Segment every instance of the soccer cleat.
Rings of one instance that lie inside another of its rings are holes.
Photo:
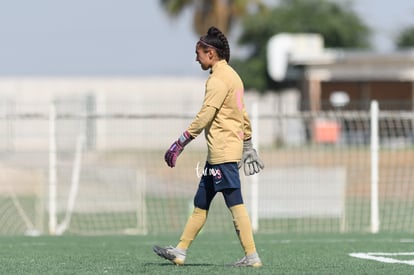
[[[232,264],[231,265],[231,266],[238,267],[261,267],[262,265],[262,263],[257,253],[255,253],[244,257],[238,261]]]
[[[164,248],[156,245],[154,247],[153,245],[153,250],[156,254],[162,258],[166,259],[177,265],[183,265],[185,261],[186,256],[186,252],[184,250],[170,246]]]

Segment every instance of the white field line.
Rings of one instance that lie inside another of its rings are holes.
[[[414,241],[414,239],[401,239],[400,242],[403,243],[413,243]]]
[[[414,256],[414,252],[399,252],[393,253],[373,252],[369,252],[367,253],[350,253],[349,255],[352,257],[363,259],[373,260],[385,263],[394,263],[405,264],[414,266],[414,260],[402,260],[396,259],[389,257],[384,257],[387,256]]]
[[[333,239],[328,238],[324,239],[302,239],[296,240],[286,239],[274,240],[266,241],[267,244],[268,242],[277,244],[280,243],[348,243],[357,242],[360,240],[356,239]],[[381,239],[377,240],[368,240],[367,242],[377,243],[378,242],[384,243],[385,242],[389,242],[396,243],[394,242],[405,243],[414,243],[414,239],[399,239],[401,240],[393,239]],[[234,241],[237,242],[239,241]]]

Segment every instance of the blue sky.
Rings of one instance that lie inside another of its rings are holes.
[[[168,18],[160,8],[158,0],[12,0],[0,0],[0,75],[140,75],[144,76],[155,75],[199,75],[203,73],[195,61],[194,44],[198,40],[191,27],[191,11],[187,11],[183,16],[177,19]],[[391,51],[393,46],[392,41],[404,25],[414,25],[414,0],[385,1],[381,0],[354,0],[354,8],[374,31],[373,43],[377,51]],[[236,47],[233,42],[233,52]]]

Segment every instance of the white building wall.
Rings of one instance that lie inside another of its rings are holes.
[[[1,77],[0,82],[0,118],[0,127],[3,131],[0,148],[11,147],[21,150],[32,149],[43,149],[48,147],[48,122],[45,118],[40,123],[29,118],[15,120],[11,122],[4,118],[8,115],[41,115],[48,118],[50,104],[55,101],[58,114],[84,115],[88,112],[93,113],[99,117],[94,124],[94,147],[98,149],[139,148],[163,148],[179,135],[189,124],[201,106],[204,94],[205,78],[148,77],[144,78],[134,77]],[[259,116],[270,116],[276,113],[296,113],[299,99],[297,91],[289,91],[281,95],[270,93],[263,95],[252,92],[246,92],[245,97],[246,108],[249,113],[253,102],[259,104]],[[76,138],[85,122],[68,119],[61,122],[57,126],[59,146],[74,146]],[[287,125],[280,125],[269,119],[259,120],[260,141],[261,145],[272,145],[275,135],[283,135],[288,129],[284,129]],[[114,116],[130,116],[135,117],[152,115],[164,116],[166,119],[157,119],[155,125],[152,119],[141,120],[132,124],[130,119],[103,119],[105,115]],[[193,146],[205,147],[204,137],[196,139]],[[169,115],[185,115],[186,119],[175,119]],[[88,99],[92,102],[94,106],[86,107]],[[292,123],[291,129],[295,129],[299,126]],[[152,137],[148,138],[146,133]]]

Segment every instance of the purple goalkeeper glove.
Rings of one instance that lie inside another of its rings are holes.
[[[241,161],[238,164],[238,166],[239,170],[244,163],[244,174],[247,176],[252,175],[256,173],[258,173],[264,168],[264,164],[263,163],[260,159],[256,151],[253,147],[251,140],[250,138],[249,140],[245,140],[243,143],[243,152]]]
[[[179,155],[180,155],[184,148],[193,138],[188,131],[185,131],[179,138],[178,140],[173,143],[165,154],[164,158],[166,162],[169,167],[175,167],[176,161]]]

